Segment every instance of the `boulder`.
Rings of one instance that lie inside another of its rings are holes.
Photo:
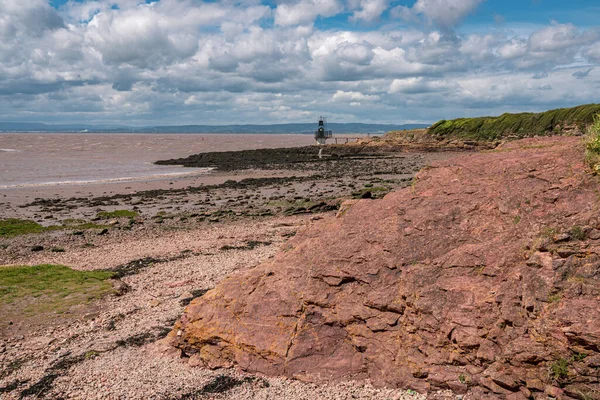
[[[192,301],[170,335],[171,342],[199,364],[213,368],[235,365],[248,372],[285,376],[311,382],[367,379],[380,386],[409,388],[423,392],[435,389],[450,389],[458,393],[470,392],[474,398],[523,398],[558,394],[563,397],[584,387],[591,399],[600,390],[597,369],[586,367],[584,358],[597,359],[600,349],[600,242],[593,239],[553,241],[553,237],[583,226],[600,229],[597,180],[585,170],[583,149],[578,138],[554,137],[529,139],[508,143],[494,151],[457,157],[419,172],[413,186],[387,195],[381,200],[361,200],[332,217],[311,224],[284,245],[279,254],[262,265],[233,274],[203,296]],[[547,202],[550,193],[555,201]]]

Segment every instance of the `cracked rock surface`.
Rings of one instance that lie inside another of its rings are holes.
[[[197,364],[215,368],[236,365],[243,370],[315,382],[368,379],[378,386],[409,388],[424,392],[445,388],[472,398],[600,398],[600,222],[597,178],[587,172],[580,138],[552,137],[516,141],[489,152],[467,155],[444,161],[418,173],[414,186],[393,192],[381,200],[360,200],[335,217],[325,218],[298,232],[273,259],[228,277],[203,296],[192,301],[168,338]]]

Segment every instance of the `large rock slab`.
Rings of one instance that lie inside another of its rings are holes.
[[[316,221],[287,243],[277,256],[260,266],[232,275],[188,307],[169,338],[196,363],[211,367],[237,366],[243,370],[316,382],[351,379],[368,379],[378,385],[409,388],[424,391],[442,387],[479,398],[518,398],[552,396],[598,398],[600,357],[600,196],[598,181],[586,172],[580,138],[552,138],[518,140],[490,152],[462,156],[422,170],[411,187],[390,194],[380,201],[362,200],[337,217]]]

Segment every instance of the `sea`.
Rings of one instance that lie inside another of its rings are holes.
[[[296,147],[310,145],[314,140],[312,135],[300,134],[163,134],[159,133],[145,134],[128,133],[120,134],[72,133],[0,133],[0,190],[13,188],[109,182],[152,180],[197,174],[209,173],[210,169],[201,169],[154,165],[154,161],[184,157],[202,152],[226,151],[265,148]]]

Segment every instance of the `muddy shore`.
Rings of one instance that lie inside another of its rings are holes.
[[[213,172],[204,176],[153,181],[147,185],[122,183],[46,189],[41,197],[39,191],[0,192],[4,218],[30,219],[46,227],[60,227],[42,233],[0,238],[0,265],[63,264],[79,270],[131,271],[114,278],[115,294],[71,309],[61,314],[24,315],[19,313],[18,305],[2,306],[0,322],[0,397],[5,398],[116,398],[135,399],[252,398],[269,399],[422,398],[409,391],[376,389],[363,382],[318,386],[282,379],[250,376],[231,370],[209,371],[193,365],[161,341],[192,298],[199,296],[236,270],[251,268],[275,254],[284,242],[316,219],[334,218],[340,203],[349,198],[380,198],[390,191],[410,185],[415,173],[428,165],[455,155],[451,152],[366,152],[329,148],[319,157],[317,148],[309,147],[298,150],[288,149],[238,152],[206,153],[183,160],[161,161],[173,165],[214,168]],[[105,218],[100,216],[119,210],[130,210],[136,216]]]

